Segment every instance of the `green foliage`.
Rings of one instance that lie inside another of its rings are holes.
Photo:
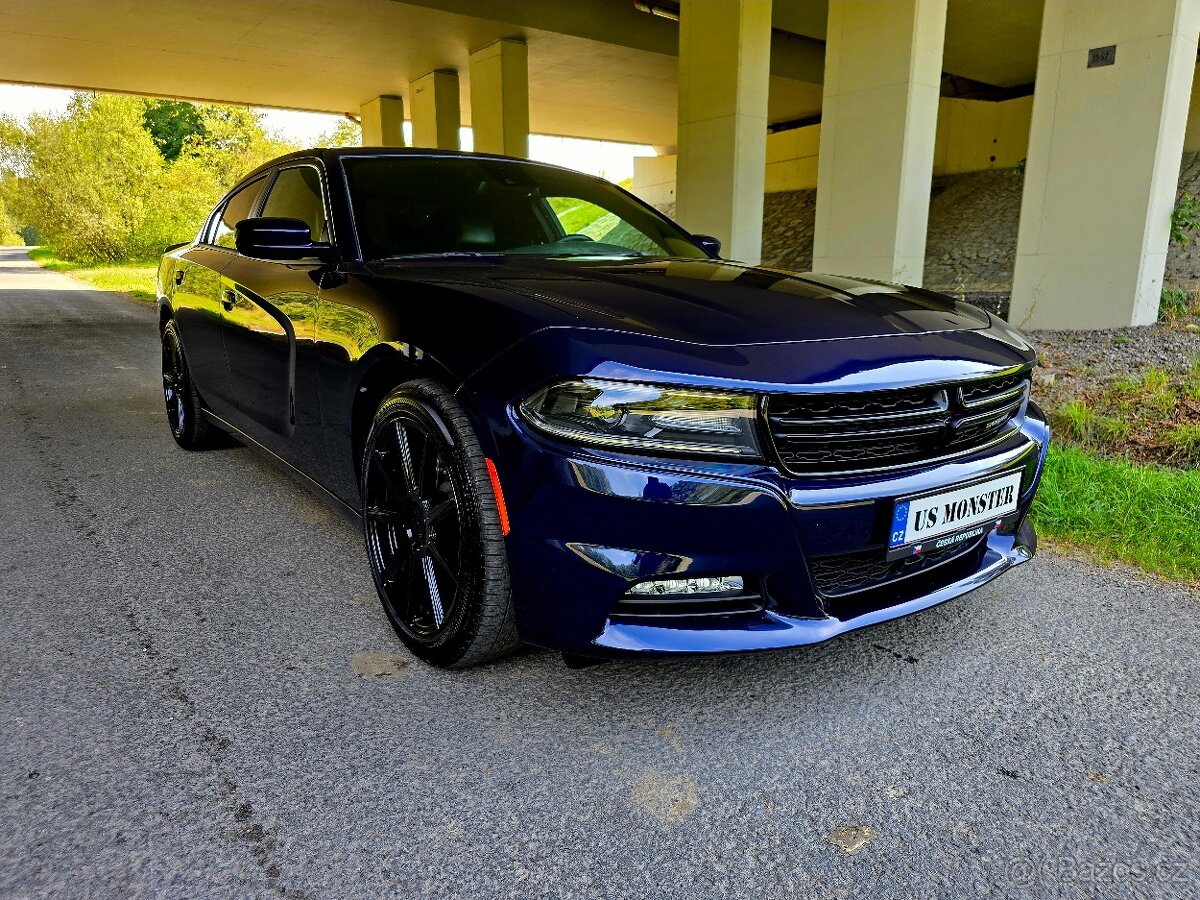
[[[1168,288],[1162,290],[1160,294],[1160,302],[1158,316],[1159,321],[1174,321],[1178,318],[1192,314],[1195,308],[1195,299],[1191,293],[1186,290],[1177,288]]]
[[[338,123],[331,131],[324,134],[319,138],[316,145],[320,147],[352,147],[361,145],[361,125],[347,118]]]
[[[1076,399],[1066,403],[1063,407],[1052,414],[1052,426],[1056,432],[1065,438],[1082,443],[1089,443],[1092,437],[1095,423],[1095,412],[1085,401]]]
[[[26,243],[9,215],[2,195],[0,195],[0,246],[21,246]]]
[[[148,99],[143,101],[143,124],[166,162],[173,162],[179,157],[185,146],[194,138],[202,138],[204,134],[204,118],[200,109],[195,104],[179,101]]]
[[[1185,377],[1181,388],[1183,395],[1194,400],[1200,400],[1200,356],[1196,356],[1193,360]]]
[[[1086,547],[1102,559],[1123,561],[1165,576],[1193,581],[1200,579],[1200,538],[1195,530],[1200,519],[1200,473],[1157,466],[1141,466],[1122,461],[1099,459],[1077,449],[1052,445],[1032,514],[1040,535]]]
[[[1182,193],[1171,215],[1171,229],[1170,233],[1171,241],[1186,246],[1190,243],[1191,235],[1200,229],[1200,204],[1194,196],[1188,193]]]
[[[1168,459],[1172,463],[1187,468],[1200,468],[1200,424],[1192,423],[1186,423],[1175,426],[1167,431],[1164,436],[1165,442],[1169,449]]]
[[[0,168],[11,215],[21,227],[32,229],[62,260],[87,262],[155,259],[168,244],[189,240],[221,194],[248,170],[292,148],[265,133],[256,114],[245,108],[183,104],[121,96],[76,93],[63,116],[30,116],[25,123],[0,118]]]

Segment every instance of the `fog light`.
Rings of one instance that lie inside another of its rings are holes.
[[[666,579],[640,582],[629,589],[627,593],[637,595],[688,595],[722,593],[743,590],[744,583],[742,576],[725,576],[684,579]]]

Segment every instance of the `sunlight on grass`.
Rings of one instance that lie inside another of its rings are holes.
[[[1052,446],[1032,515],[1040,535],[1090,549],[1100,559],[1126,562],[1153,573],[1193,582],[1200,581],[1200,472],[1098,459],[1076,449]]]
[[[66,274],[88,283],[101,290],[123,293],[137,301],[145,303],[154,303],[156,299],[156,285],[157,263],[153,261],[122,263],[117,264],[104,262],[86,263],[65,261],[57,257],[48,248],[37,248],[30,251],[30,257],[45,268]]]

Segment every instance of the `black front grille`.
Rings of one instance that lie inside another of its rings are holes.
[[[981,447],[1007,430],[1027,396],[1030,375],[1026,372],[976,380],[957,385],[935,385],[923,388],[826,395],[771,395],[767,403],[768,421],[778,459],[785,469],[795,474],[824,474],[912,464]]]
[[[814,558],[809,561],[809,569],[818,592],[827,597],[841,596],[867,590],[906,576],[927,570],[976,548],[984,538],[980,538],[918,555],[888,562],[882,549],[871,551]]]

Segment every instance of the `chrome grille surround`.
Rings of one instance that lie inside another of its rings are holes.
[[[1005,436],[1028,399],[1030,380],[1028,369],[959,383],[859,393],[807,395],[770,395],[763,406],[776,458],[784,470],[795,475],[831,475],[915,465],[984,448]]]

